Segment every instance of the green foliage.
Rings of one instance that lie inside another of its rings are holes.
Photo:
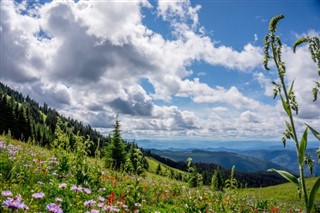
[[[219,166],[215,171],[213,177],[212,175],[211,188],[214,190],[218,191],[222,191],[224,187],[224,184],[222,176],[220,172]]]
[[[105,153],[105,163],[106,167],[116,169],[114,170],[119,170],[123,167],[124,167],[126,159],[125,160],[126,155],[125,148],[125,144],[122,140],[120,132],[120,123],[118,119],[119,118],[116,118],[114,126],[113,135],[110,142],[106,148]]]
[[[225,188],[228,189],[237,189],[238,187],[238,182],[234,176],[235,168],[235,167],[233,164],[231,171],[230,178],[225,181]]]
[[[294,86],[294,82],[292,82],[288,91],[285,79],[286,68],[285,64],[282,60],[281,55],[282,44],[279,36],[275,35],[278,21],[284,18],[283,14],[270,19],[269,32],[265,37],[264,42],[264,49],[265,57],[263,63],[266,70],[269,70],[268,63],[269,59],[273,59],[277,69],[280,83],[274,83],[275,87],[274,92],[274,98],[279,94],[283,108],[289,119],[286,123],[286,129],[281,140],[285,146],[287,139],[291,139],[294,141],[298,158],[299,170],[299,179],[286,171],[272,170],[270,171],[275,171],[298,187],[299,196],[301,191],[304,199],[305,207],[307,213],[311,212],[314,206],[314,194],[318,192],[318,180],[311,191],[309,198],[306,188],[304,170],[304,162],[308,165],[310,172],[312,172],[313,164],[313,160],[308,156],[305,153],[307,146],[308,127],[316,137],[317,132],[308,125],[307,126],[299,143],[292,111],[298,114],[298,104],[293,90]],[[303,43],[308,42],[309,44],[309,51],[314,62],[316,62],[318,66],[318,73],[320,77],[320,49],[319,38],[315,37],[311,38],[306,37],[302,37],[295,42],[293,46],[293,51],[296,52],[296,48]],[[318,92],[320,87],[320,83],[316,81],[316,86],[313,90],[314,102],[317,98]]]
[[[84,137],[89,136],[93,144],[90,148],[90,156],[100,155],[102,147],[107,143],[108,139],[89,126],[84,126],[81,122],[68,118],[66,118],[53,109],[48,107],[45,102],[42,107],[28,96],[26,98],[21,94],[4,85],[0,81],[0,133],[7,133],[10,131],[13,138],[25,141],[36,141],[39,146],[53,147],[52,143],[57,137],[57,135],[65,134],[63,137],[68,138],[70,144],[70,148],[73,148],[75,142],[73,137],[78,134]],[[60,128],[57,133],[56,131],[57,123]],[[62,140],[63,138],[57,138]]]
[[[156,174],[159,175],[160,175],[162,171],[160,163],[159,163],[156,170]]]
[[[188,164],[187,166],[188,166],[189,177],[188,178],[188,183],[190,187],[201,187],[203,184],[203,179],[202,175],[197,172],[197,168],[194,166],[192,166],[192,158],[189,157],[187,160]]]
[[[187,184],[149,173],[145,177],[141,177],[103,168],[103,162],[99,159],[83,156],[83,164],[91,169],[86,171],[87,178],[80,186],[77,175],[77,167],[73,165],[77,153],[67,153],[67,157],[72,163],[67,174],[63,175],[58,169],[61,163],[56,156],[56,149],[46,150],[36,146],[5,139],[0,145],[0,166],[12,163],[8,180],[4,178],[5,170],[0,170],[0,189],[1,193],[8,190],[12,192],[12,198],[20,194],[22,202],[26,204],[29,208],[28,212],[46,212],[46,206],[50,203],[55,203],[65,212],[90,212],[94,209],[104,212],[103,208],[108,206],[117,209],[122,212],[193,212],[300,212],[300,204],[295,197],[292,197],[292,191],[285,191],[291,188],[286,185],[266,188],[250,189],[250,194],[244,195],[241,190],[214,191],[205,186],[190,189]],[[269,197],[275,194],[284,192],[283,198],[279,198],[276,202]],[[33,194],[39,192],[44,193],[44,197],[39,199],[33,198]],[[0,205],[0,212],[12,212],[6,206]],[[260,198],[256,197],[264,194],[260,190],[269,190],[267,197]],[[97,203],[93,206],[84,205],[88,200]],[[313,193],[315,202],[320,198],[318,193]],[[0,195],[1,204],[8,198]],[[0,135],[0,141],[4,140]],[[13,212],[25,212],[23,210]]]

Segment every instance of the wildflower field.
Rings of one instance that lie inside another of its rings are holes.
[[[185,183],[176,181],[147,172],[140,176],[131,175],[104,169],[101,159],[90,158],[76,159],[76,155],[71,153],[66,155],[56,150],[49,150],[30,144],[22,143],[7,137],[1,136],[0,141],[0,187],[1,193],[0,200],[1,204],[0,212],[89,212],[93,213],[100,212],[297,212],[301,212],[301,203],[294,191],[285,191],[294,200],[288,201],[264,197],[258,189],[244,189],[216,191],[206,186],[191,188]],[[81,165],[74,163],[81,161]],[[271,190],[277,190],[276,186]]]

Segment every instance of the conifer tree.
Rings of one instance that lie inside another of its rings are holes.
[[[160,163],[159,163],[157,167],[156,172],[157,175],[161,175],[162,171]]]
[[[123,165],[124,167],[125,162],[125,158],[126,154],[125,149],[125,145],[123,141],[122,140],[120,132],[121,132],[120,127],[120,123],[117,116],[115,121],[113,133],[111,140],[109,144],[106,148],[106,152],[105,161],[107,167],[110,167],[116,170],[120,170]]]
[[[220,171],[219,167],[216,167],[218,168],[214,171],[214,176],[213,174],[212,179],[211,186],[214,191],[215,190],[222,191],[224,186],[224,184]]]

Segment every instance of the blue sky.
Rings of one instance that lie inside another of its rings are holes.
[[[288,83],[296,78],[295,89],[300,108],[300,114],[295,118],[301,132],[306,122],[316,127],[320,125],[319,102],[312,103],[312,92],[313,82],[319,79],[316,66],[311,59],[306,46],[300,47],[295,55],[290,47],[299,36],[320,36],[320,1],[187,1],[66,1],[15,1],[3,0],[1,4],[1,61],[0,80],[24,94],[29,95],[41,103],[45,102],[63,114],[77,119],[94,127],[103,133],[110,133],[115,116],[119,114],[124,137],[132,139],[152,139],[179,140],[184,139],[222,141],[275,141],[280,140],[284,127],[285,117],[278,99],[272,100],[272,86],[270,82],[278,78],[273,66],[270,72],[263,70],[263,39],[268,30],[269,20],[275,15],[284,14],[286,18],[280,22],[278,31],[284,44],[283,57],[287,64],[287,75]]]

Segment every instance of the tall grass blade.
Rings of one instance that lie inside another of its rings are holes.
[[[306,124],[310,129],[314,136],[320,141],[320,133],[307,124]]]
[[[307,207],[309,211],[310,210],[311,211],[314,204],[314,201],[317,193],[320,187],[320,179],[319,177],[313,186],[310,193],[309,202]]]
[[[276,172],[289,181],[293,183],[298,187],[301,188],[298,186],[300,186],[298,178],[295,177],[295,176],[288,172],[283,170],[269,169],[266,171],[271,172]]]
[[[303,135],[301,139],[299,150],[299,163],[302,167],[303,166],[304,160],[305,152],[307,145],[307,144],[308,128],[308,126],[305,130]]]

